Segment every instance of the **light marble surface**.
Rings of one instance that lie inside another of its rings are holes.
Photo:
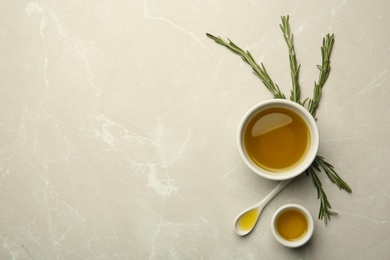
[[[390,177],[389,173],[390,117],[390,1],[303,1],[148,1],[38,0],[34,2],[1,0],[0,8],[0,259],[390,259]],[[253,104],[273,97],[237,56],[205,37],[206,32],[229,38],[250,51],[257,60],[263,62],[273,78],[287,95],[291,86],[287,50],[279,28],[280,16],[289,14],[299,62],[304,97],[311,96],[313,83],[319,77],[316,65],[320,63],[320,47],[324,34],[335,33],[336,41],[332,58],[332,72],[324,90],[322,102],[317,114],[321,138],[319,153],[327,158],[353,189],[352,195],[342,192],[321,174],[321,179],[334,210],[340,213],[326,225],[316,218],[319,206],[312,180],[304,175],[296,179],[268,205],[253,233],[243,239],[234,234],[232,224],[237,214],[263,198],[278,183],[259,178],[247,168],[239,157],[236,144],[236,131],[242,116]],[[271,234],[270,221],[274,210],[287,203],[298,203],[308,208],[315,219],[315,233],[310,243],[299,249],[287,249],[278,244]]]

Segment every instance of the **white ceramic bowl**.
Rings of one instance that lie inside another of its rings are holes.
[[[287,247],[294,248],[302,246],[308,242],[312,236],[314,231],[314,222],[312,216],[307,209],[300,205],[296,204],[286,204],[278,209],[274,214],[272,218],[271,224],[271,228],[273,235],[278,242],[283,245]],[[306,233],[298,240],[294,241],[290,241],[283,238],[278,232],[276,226],[276,222],[280,214],[286,210],[290,210],[288,209],[292,209],[300,211],[306,218],[308,226],[307,229]]]
[[[279,181],[289,179],[297,176],[305,171],[311,164],[314,160],[317,154],[319,146],[319,133],[317,125],[311,114],[302,106],[292,101],[281,99],[274,99],[259,103],[250,109],[244,116],[239,126],[238,133],[238,147],[240,155],[248,167],[257,174],[265,178],[272,180],[277,180]],[[251,160],[248,155],[244,146],[244,135],[246,127],[250,120],[257,114],[266,109],[273,108],[278,107],[288,109],[299,115],[305,122],[309,130],[311,139],[310,144],[304,158],[296,165],[284,171],[275,173],[260,167]]]

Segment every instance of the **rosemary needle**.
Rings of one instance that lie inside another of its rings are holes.
[[[299,76],[300,66],[297,62],[295,50],[293,42],[293,35],[290,30],[289,20],[289,16],[281,16],[282,23],[280,25],[289,53],[289,57],[292,85],[290,99],[295,102],[305,106],[307,101],[307,109],[316,119],[316,113],[319,106],[322,94],[322,90],[330,74],[330,58],[334,43],[334,35],[327,34],[324,38],[321,49],[322,59],[322,65],[316,66],[320,70],[318,81],[314,83],[313,96],[311,99],[306,99],[302,104],[301,99],[301,94],[299,82]],[[337,174],[333,166],[329,163],[321,156],[317,155],[314,161],[306,171],[306,174],[312,178],[315,187],[317,191],[317,196],[320,201],[320,206],[318,218],[327,222],[332,215],[337,215],[337,213],[331,210],[331,205],[324,190],[321,182],[317,174],[323,170],[332,183],[336,184],[341,189],[350,193],[352,190],[348,184]],[[234,43],[229,39],[226,41],[219,37],[206,33],[206,35],[217,43],[227,48],[234,53],[240,56],[244,62],[251,66],[255,75],[259,77],[267,89],[272,93],[274,98],[286,98],[280,90],[277,84],[274,83],[268,74],[263,64],[259,65],[254,59],[249,51],[245,51]]]

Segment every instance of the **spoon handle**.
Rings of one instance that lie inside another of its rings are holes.
[[[286,180],[285,180],[281,182],[259,203],[260,204],[258,205],[263,207],[268,204],[271,199],[275,196],[284,188],[294,179],[293,178]]]

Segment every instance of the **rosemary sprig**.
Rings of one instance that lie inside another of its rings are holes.
[[[299,81],[299,77],[300,65],[297,64],[297,62],[294,45],[293,42],[293,35],[290,31],[289,18],[289,16],[285,16],[281,17],[283,23],[279,25],[283,33],[284,38],[287,44],[289,52],[289,59],[291,71],[292,86],[290,98],[293,101],[300,104],[301,93],[300,88]]]
[[[322,156],[317,155],[310,167],[306,170],[306,174],[312,177],[313,183],[317,190],[317,198],[320,199],[320,208],[318,218],[322,220],[323,218],[326,224],[328,219],[329,220],[331,215],[337,215],[337,212],[331,211],[331,206],[326,194],[322,187],[322,184],[317,175],[316,172],[321,172],[321,168],[323,169],[330,180],[334,183],[341,189],[346,191],[350,193],[352,190],[346,182],[335,172],[334,167],[330,164],[326,162]]]
[[[324,171],[332,183],[336,184],[341,190],[344,190],[351,194],[352,190],[348,184],[338,175],[334,169],[334,168],[330,163],[326,162],[322,156],[317,155],[314,162],[320,166]]]
[[[317,192],[317,197],[320,201],[320,207],[318,217],[318,219],[323,220],[324,220],[326,224],[329,219],[330,221],[330,216],[333,215],[338,215],[338,213],[330,210],[331,206],[326,194],[322,187],[322,184],[319,178],[316,173],[317,172],[315,171],[320,172],[319,163],[315,160],[307,170],[306,169],[306,174],[312,177],[313,183],[316,188]]]
[[[316,112],[319,106],[319,104],[322,94],[322,89],[326,82],[329,76],[331,67],[330,66],[330,58],[332,51],[334,43],[334,35],[327,34],[325,38],[323,39],[323,43],[321,48],[322,60],[322,66],[318,65],[316,66],[320,71],[319,75],[318,82],[314,82],[313,97],[312,99],[309,99],[308,106],[308,111],[312,114],[315,119],[316,117]]]
[[[289,16],[281,16],[282,22],[280,27],[288,47],[292,84],[290,99],[304,106],[307,100],[308,102],[307,110],[316,118],[316,112],[318,108],[322,94],[322,90],[330,74],[330,58],[334,43],[334,35],[328,35],[323,39],[323,43],[321,48],[322,58],[322,65],[316,66],[320,71],[318,82],[314,82],[313,99],[306,99],[302,104],[300,100],[301,91],[300,93],[299,76],[300,66],[297,62],[293,41],[293,35],[290,31]],[[331,205],[323,188],[320,180],[317,174],[323,170],[329,179],[341,189],[350,193],[352,190],[349,186],[336,172],[331,164],[325,161],[323,157],[317,155],[310,167],[306,170],[306,174],[312,178],[315,187],[317,191],[317,196],[320,201],[320,206],[318,218],[327,222],[332,215],[337,215],[337,213],[331,210]],[[263,64],[259,66],[252,56],[249,51],[245,51],[239,47],[230,40],[224,41],[221,37],[217,37],[207,33],[206,35],[217,43],[227,48],[239,56],[248,64],[252,67],[253,73],[259,77],[267,88],[273,94],[274,98],[286,98],[280,90],[277,84],[272,81]]]
[[[219,37],[214,36],[208,33],[205,34],[212,39],[217,43],[227,48],[237,55],[241,56],[242,60],[251,66],[253,70],[253,73],[261,79],[263,83],[267,88],[273,94],[274,98],[278,98],[285,99],[284,94],[280,90],[277,84],[274,83],[268,74],[262,62],[260,67],[252,56],[249,51],[245,51],[239,47],[230,40],[226,41]]]

